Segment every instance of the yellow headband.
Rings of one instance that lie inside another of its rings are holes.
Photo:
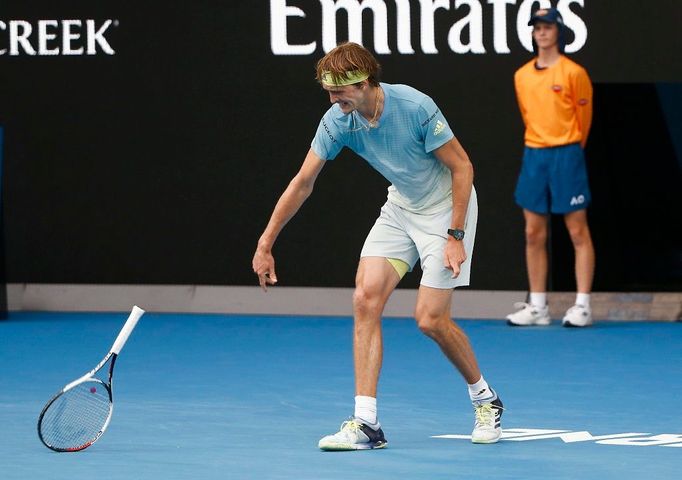
[[[345,72],[344,75],[336,77],[329,71],[323,72],[321,79],[322,85],[330,87],[340,87],[355,84],[365,80],[369,78],[369,74],[365,72],[356,70]]]

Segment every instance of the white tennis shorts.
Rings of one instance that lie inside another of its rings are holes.
[[[411,270],[419,259],[423,273],[420,284],[431,288],[447,289],[469,285],[478,213],[476,190],[472,189],[465,221],[465,236],[463,241],[467,259],[461,266],[461,272],[457,278],[452,278],[452,271],[444,267],[444,250],[448,238],[447,229],[451,226],[452,214],[451,208],[432,214],[417,214],[401,208],[389,201],[382,208],[379,216],[367,237],[361,252],[361,257],[379,257],[399,259],[407,263]]]

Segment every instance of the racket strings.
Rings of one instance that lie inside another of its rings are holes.
[[[100,436],[111,414],[111,404],[108,391],[102,383],[89,381],[76,386],[59,396],[47,409],[42,419],[40,428],[43,439],[48,445],[58,449],[77,449],[93,442]]]

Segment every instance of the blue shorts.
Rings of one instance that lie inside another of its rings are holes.
[[[554,213],[559,214],[564,214],[583,209],[589,205],[591,199],[583,150],[579,143],[562,146],[542,148],[525,147],[521,172],[519,176],[515,193],[516,203],[526,210],[540,214]]]

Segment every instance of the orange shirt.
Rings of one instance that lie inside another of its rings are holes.
[[[540,70],[535,67],[536,57],[515,72],[514,79],[517,98],[526,129],[524,138],[526,146],[538,148],[558,146],[579,142],[584,148],[589,132],[592,119],[592,84],[585,69],[565,56],[563,54],[554,65]]]

